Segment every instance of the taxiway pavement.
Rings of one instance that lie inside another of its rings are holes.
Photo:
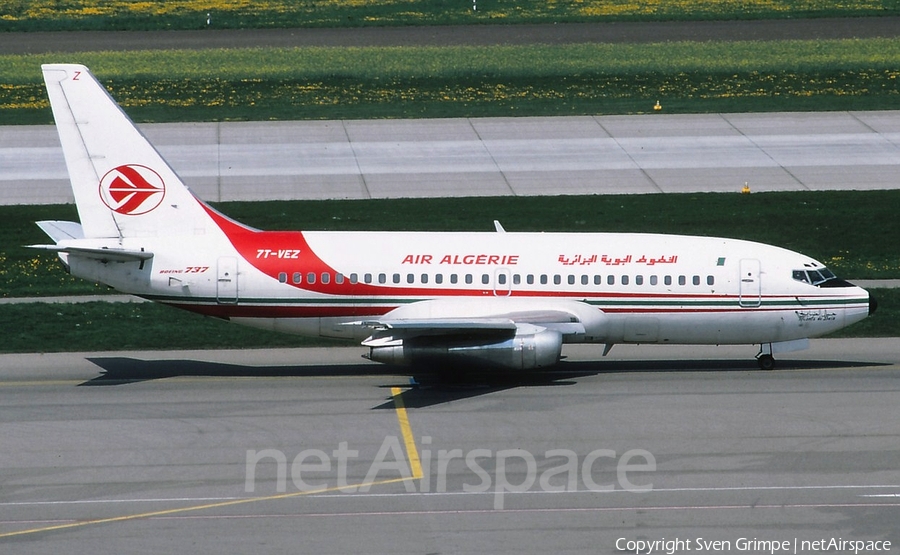
[[[752,191],[863,190],[896,188],[900,167],[900,111],[550,117],[152,124],[139,126],[194,191],[207,201],[348,198],[664,193],[691,192],[739,192],[746,182]],[[17,126],[0,128],[0,204],[39,204],[73,202],[63,158],[54,126]]]
[[[324,553],[388,552],[395,553],[614,553],[617,540],[698,539],[736,542],[741,538],[780,541],[833,539],[900,542],[900,410],[900,353],[895,339],[813,340],[811,350],[782,356],[778,371],[757,371],[751,347],[617,347],[604,359],[596,347],[567,347],[568,360],[558,368],[528,379],[409,389],[408,377],[360,359],[361,349],[44,354],[0,356],[0,545],[5,553],[172,552],[212,553],[283,552]]]

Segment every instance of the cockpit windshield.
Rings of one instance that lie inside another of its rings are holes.
[[[831,271],[823,266],[815,269],[809,268],[801,270],[793,270],[793,279],[805,283],[815,286],[824,287],[851,287],[852,285],[844,280],[840,279]]]

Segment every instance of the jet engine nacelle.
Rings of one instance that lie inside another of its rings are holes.
[[[445,365],[449,361],[497,367],[512,370],[526,370],[555,365],[559,362],[562,345],[562,335],[558,331],[545,329],[537,332],[517,333],[514,337],[494,342],[487,341],[483,339],[461,338],[452,340],[442,337],[439,343],[428,337],[416,337],[404,339],[399,344],[371,347],[368,359],[378,362],[401,365],[422,365],[438,362]]]

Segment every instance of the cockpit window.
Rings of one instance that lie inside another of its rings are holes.
[[[833,272],[823,267],[818,269],[793,270],[792,275],[794,280],[810,284],[816,286],[823,286],[827,287],[838,286],[843,286],[846,282],[839,280]]]

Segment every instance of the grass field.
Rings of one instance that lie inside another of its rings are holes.
[[[253,329],[151,303],[140,304],[136,303],[120,304],[93,302],[80,304],[32,304],[0,306],[0,327],[7,331],[0,345],[0,352],[60,352],[94,350],[240,348],[287,347],[332,345],[349,345],[345,342],[301,337]]]
[[[136,2],[127,0],[7,0],[0,5],[0,30],[32,31],[98,29],[104,30],[303,27],[340,27],[387,25],[425,25],[499,23],[555,23],[577,21],[645,21],[697,19],[746,19],[804,17],[852,17],[900,14],[900,3],[896,0],[857,0],[853,2],[835,2],[823,0],[584,0],[565,2],[537,0],[307,0],[300,2],[293,0],[152,0]]]
[[[680,43],[627,45],[602,44],[460,47],[241,49],[225,50],[114,52],[55,55],[0,56],[0,125],[50,123],[51,116],[39,69],[42,62],[74,62],[88,64],[135,121],[190,121],[393,118],[648,113],[658,99],[667,113],[887,109],[900,109],[900,41],[885,39],[860,40]]]

